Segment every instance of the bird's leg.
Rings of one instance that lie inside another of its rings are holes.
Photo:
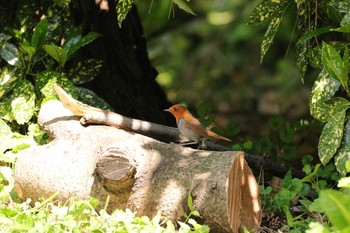
[[[201,140],[199,144],[198,150],[199,149],[206,149],[207,146],[204,142],[204,140]]]

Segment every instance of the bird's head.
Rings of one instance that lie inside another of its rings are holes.
[[[163,110],[171,113],[177,118],[180,118],[181,117],[187,113],[188,113],[188,112],[187,108],[181,105],[177,104],[172,106],[168,109],[165,109]]]

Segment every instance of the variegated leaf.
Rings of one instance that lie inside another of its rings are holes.
[[[318,150],[319,157],[322,164],[327,164],[332,157],[333,157],[337,150],[341,142],[343,135],[344,123],[345,115],[346,115],[345,111],[342,111],[337,114],[333,115],[333,116],[327,123],[324,127],[321,134],[319,141]]]
[[[5,120],[9,121],[13,121],[14,119],[14,118],[11,111],[11,102],[9,99],[8,101],[2,102],[0,102],[0,117]]]
[[[61,75],[57,72],[50,70],[45,70],[36,75],[35,80],[36,87],[39,89],[42,89],[50,79],[56,78],[57,79],[61,78]]]
[[[332,78],[336,79],[341,82],[343,86],[347,85],[347,80],[348,74],[343,72],[344,70],[342,59],[338,52],[335,48],[330,45],[323,43],[322,46],[322,54],[321,52],[322,63],[324,68]]]
[[[0,54],[3,59],[9,64],[15,66],[20,66],[21,64],[19,57],[20,57],[17,47],[11,43],[5,42],[1,48],[0,46]]]
[[[250,16],[248,22],[248,24],[253,25],[257,25],[267,20],[269,20],[276,17],[280,17],[282,11],[283,13],[285,6],[289,4],[290,0],[263,0],[263,2],[258,5],[254,10]]]
[[[17,77],[14,70],[10,69],[8,69],[5,65],[5,68],[4,66],[0,75],[0,98],[4,96],[6,94],[13,89],[16,84]]]
[[[3,121],[0,117],[0,155],[4,153],[8,148],[9,150],[9,141],[11,140],[12,136],[12,132],[10,128],[6,123],[7,122]]]
[[[105,101],[100,97],[90,90],[86,89],[87,88],[78,87],[79,95],[79,100],[88,105],[102,109],[107,110],[113,111],[113,108]]]
[[[304,76],[306,72],[308,63],[307,54],[308,48],[308,44],[306,43],[296,44],[297,60],[297,67],[299,71],[300,76],[302,81],[304,81]]]
[[[325,102],[331,99],[339,88],[340,86],[340,82],[330,77],[324,69],[319,75],[313,86],[310,98],[310,103],[309,101],[311,115],[318,120],[323,122],[327,122],[332,116],[333,113],[330,110],[330,108]]]
[[[14,90],[11,103],[12,113],[14,117],[18,124],[22,124],[27,123],[31,119],[34,114],[35,110],[35,97],[34,88],[31,82],[27,80],[23,80],[19,82],[18,82]]]
[[[118,22],[119,27],[121,27],[122,23],[126,17],[126,16],[131,9],[134,2],[133,0],[119,0],[117,5],[116,8],[117,12]]]
[[[348,120],[345,125],[343,135],[344,135],[340,146],[339,147],[339,148],[335,155],[335,164],[337,169],[340,173],[341,175],[345,176],[347,173],[346,165],[347,161],[350,161],[350,120]]]
[[[56,93],[53,88],[53,84],[57,82],[63,88],[74,98],[78,98],[78,93],[77,89],[71,81],[61,75],[57,72],[47,70],[49,71],[44,71],[40,73],[36,76],[36,84],[38,88],[44,96],[46,98],[50,99],[55,98],[57,97]]]
[[[88,82],[92,80],[99,74],[102,67],[102,62],[101,60],[93,59],[88,59],[80,62],[73,68],[68,72],[67,76],[75,85],[82,84]]]
[[[291,1],[289,0],[265,0],[254,10],[249,20],[249,24],[258,24],[266,20],[271,18],[270,24],[264,35],[264,39],[261,44],[260,51],[261,53],[260,62],[262,61],[267,51],[270,47],[277,32],[280,24],[282,20],[283,15],[288,6]]]

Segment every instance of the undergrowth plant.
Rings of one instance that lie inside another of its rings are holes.
[[[116,210],[111,213],[107,213],[108,199],[104,208],[98,208],[99,203],[97,199],[81,200],[72,198],[65,203],[55,203],[55,197],[59,194],[57,193],[42,201],[34,203],[29,199],[24,202],[19,202],[13,192],[13,187],[12,170],[8,167],[0,167],[0,228],[2,233],[11,232],[102,232],[146,232],[169,233],[177,232],[184,233],[190,232],[197,233],[205,233],[209,232],[209,226],[198,224],[191,216],[200,216],[192,207],[192,198],[189,196],[188,206],[190,210],[185,221],[174,224],[168,219],[162,216],[160,212],[151,219],[145,216],[139,217],[129,210]]]
[[[320,161],[325,165],[333,159],[338,171],[344,176],[349,170],[346,169],[346,162],[350,159],[349,154],[349,115],[348,110],[350,106],[350,95],[348,82],[349,78],[349,41],[348,36],[350,32],[350,2],[339,0],[318,0],[314,1],[298,0],[293,1],[289,0],[273,1],[263,0],[252,13],[248,23],[254,25],[268,21],[270,22],[261,45],[261,61],[272,44],[284,15],[285,11],[290,10],[294,7],[296,11],[296,33],[298,37],[296,44],[297,56],[297,64],[303,81],[308,66],[320,70],[319,77],[315,80],[310,99],[310,111],[312,116],[325,124],[321,134],[318,149]]]
[[[3,29],[0,34],[0,140],[0,160],[7,162],[13,162],[17,152],[32,145],[45,143],[47,139],[36,123],[36,118],[41,104],[49,99],[58,98],[53,90],[52,85],[57,82],[74,97],[82,101],[101,108],[110,108],[105,102],[89,90],[75,86],[92,80],[99,72],[102,67],[102,61],[93,59],[77,61],[73,59],[80,48],[92,42],[100,36],[93,32],[83,35],[80,27],[67,22],[69,18],[69,6],[62,3],[53,3],[48,7],[44,5],[36,20],[31,18],[35,8],[32,3],[22,2],[17,4],[22,4],[12,21],[6,20],[8,13],[4,7],[0,11],[3,18],[1,25]]]
[[[248,24],[255,25],[265,22],[270,22],[261,45],[261,62],[272,44],[279,27],[287,10],[295,11],[295,29],[294,34],[297,38],[295,44],[297,55],[297,60],[296,64],[300,72],[301,81],[304,80],[307,69],[318,70],[319,74],[313,85],[309,103],[311,115],[317,120],[323,123],[323,128],[319,139],[318,150],[319,161],[323,164],[311,165],[307,156],[303,159],[306,176],[304,179],[290,179],[289,174],[284,178],[281,191],[273,194],[271,188],[265,187],[261,190],[263,195],[271,199],[265,199],[265,204],[274,211],[282,209],[287,219],[287,224],[280,229],[297,232],[303,231],[312,232],[348,232],[350,223],[349,219],[349,178],[345,176],[350,172],[350,120],[349,62],[350,2],[346,0],[318,0],[314,1],[300,0],[285,0],[275,1],[263,0],[252,13]],[[301,204],[300,213],[292,213],[291,209],[295,209],[296,204],[286,200],[297,200]],[[335,185],[340,177],[344,177],[339,180],[338,187]]]

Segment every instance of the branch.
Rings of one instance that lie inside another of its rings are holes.
[[[76,115],[82,117],[80,120],[81,124],[85,125],[90,124],[102,124],[137,133],[157,139],[157,140],[169,143],[174,142],[180,142],[183,138],[177,128],[171,127],[127,117],[113,112],[92,107],[84,104],[74,99],[61,88],[58,84],[54,84],[54,88],[64,106]],[[293,168],[288,168],[277,163],[267,160],[260,156],[252,155],[245,153],[245,158],[251,168],[256,171],[262,169],[269,174],[282,178],[283,178],[290,169],[294,178],[301,178],[305,177],[305,173]],[[205,140],[206,150],[221,151],[229,151],[229,148],[206,141]]]

